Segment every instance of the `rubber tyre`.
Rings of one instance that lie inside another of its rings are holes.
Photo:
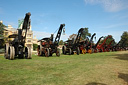
[[[69,49],[69,55],[73,54],[72,53],[72,51],[70,47]]]
[[[45,50],[45,57],[49,57],[49,49],[47,47]]]
[[[31,59],[32,58],[31,55],[31,48],[27,47],[25,49],[25,58],[27,59]]]
[[[8,55],[9,43],[7,43],[6,42],[5,46],[4,50],[5,48],[4,58],[7,59],[8,59]]]
[[[15,50],[13,46],[10,46],[8,50],[8,59],[13,60],[15,56]]]
[[[60,50],[61,49],[57,48],[56,56],[58,56],[59,58],[60,54]]]
[[[80,50],[78,46],[77,48],[77,55],[81,54],[80,53]]]
[[[66,46],[63,46],[62,49],[62,53],[65,54],[66,54]]]

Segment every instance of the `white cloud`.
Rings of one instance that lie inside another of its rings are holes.
[[[95,4],[101,4],[104,9],[108,12],[115,12],[128,8],[128,4],[127,6],[128,2],[127,0],[84,0],[86,4],[90,4],[94,5]]]

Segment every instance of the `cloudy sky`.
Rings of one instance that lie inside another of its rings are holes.
[[[2,20],[5,25],[11,24],[14,28],[17,28],[18,26],[18,20],[24,18],[26,12],[31,12],[31,21],[32,29],[34,33],[34,35],[36,35],[38,39],[40,39],[44,37],[49,37],[51,33],[53,33],[59,28],[60,24],[66,23],[65,24],[66,35],[62,35],[61,39],[66,40],[70,34],[77,33],[78,30],[83,27],[88,27],[91,34],[96,33],[97,39],[102,36],[113,35],[117,43],[120,39],[120,37],[124,31],[128,31],[128,0],[0,0],[0,20]]]

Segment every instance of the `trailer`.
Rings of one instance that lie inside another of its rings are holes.
[[[26,47],[25,44],[27,31],[30,29],[30,19],[31,13],[26,13],[26,16],[25,16],[23,24],[22,29],[17,29],[18,33],[16,34],[11,35],[7,38],[13,38],[14,40],[13,41],[9,41],[9,43],[6,43],[5,46],[5,50],[4,57],[7,59],[12,60],[16,58],[18,55],[18,58],[24,58],[25,57],[27,59],[31,59],[31,48],[30,47]],[[23,30],[25,33],[25,35],[23,35]]]
[[[61,24],[60,26],[57,34],[54,41],[53,40],[53,36],[54,36],[52,33],[50,38],[44,38],[38,41],[40,44],[38,46],[37,50],[38,56],[46,56],[47,57],[52,56],[53,53],[56,53],[56,56],[60,56],[60,49],[58,47],[59,41],[61,36],[62,30],[66,29],[64,28],[65,26],[65,24]]]
[[[82,28],[80,29],[79,30],[77,36],[75,40],[67,40],[62,48],[62,53],[66,55],[68,53],[70,55],[74,53],[76,53],[78,56],[80,54],[79,43],[82,33],[83,35],[84,29]]]

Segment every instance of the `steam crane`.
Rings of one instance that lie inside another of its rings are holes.
[[[82,33],[83,35],[84,29],[82,28],[80,29],[79,30],[77,36],[74,42],[72,41],[74,40],[68,40],[66,41],[64,47],[63,45],[62,50],[63,54],[65,54],[69,53],[69,55],[74,54],[72,53],[77,53],[78,56],[80,54],[79,43]]]
[[[87,46],[86,47],[87,52],[91,54],[91,53],[95,52],[94,51],[92,47],[93,42],[92,41],[94,37],[96,34],[97,33],[94,33],[91,38]]]
[[[111,40],[109,44],[107,45],[106,45],[105,49],[108,53],[112,48],[112,46],[111,45],[113,41],[114,43],[114,40]]]
[[[121,43],[121,39],[114,47],[113,45],[113,51],[116,51],[125,50],[124,44],[126,40],[123,40]]]
[[[20,58],[24,58],[25,55],[25,58],[30,59],[31,57],[31,48],[29,47],[25,47],[25,42],[26,38],[27,30],[30,29],[30,18],[31,14],[30,13],[26,13],[26,16],[25,16],[23,24],[22,29],[18,29],[17,28],[18,32],[19,33],[11,35],[7,38],[14,38],[14,40],[9,42],[10,43],[6,43],[5,46],[5,53],[4,57],[7,59],[13,60],[17,55],[19,59]],[[25,31],[25,36],[23,36],[23,31]]]
[[[93,46],[91,47],[93,48],[95,53],[99,52],[97,48],[98,45],[101,39],[105,37],[102,37],[104,36],[100,37],[96,44]]]
[[[80,53],[85,54],[86,54],[87,50],[86,52],[86,46],[87,46],[89,42],[89,38],[87,36],[86,39],[79,42]]]
[[[111,35],[107,36],[104,40],[103,43],[97,46],[97,48],[99,51],[100,52],[105,52],[105,45],[108,38],[112,38],[112,36]]]
[[[40,44],[38,46],[37,51],[39,56],[41,56],[45,55],[46,57],[51,56],[52,56],[53,53],[56,53],[56,56],[60,56],[60,49],[58,47],[59,42],[61,35],[63,28],[64,30],[65,24],[61,24],[59,28],[58,32],[55,38],[55,40],[53,43],[53,35],[52,33],[50,38],[44,38],[38,41]]]

